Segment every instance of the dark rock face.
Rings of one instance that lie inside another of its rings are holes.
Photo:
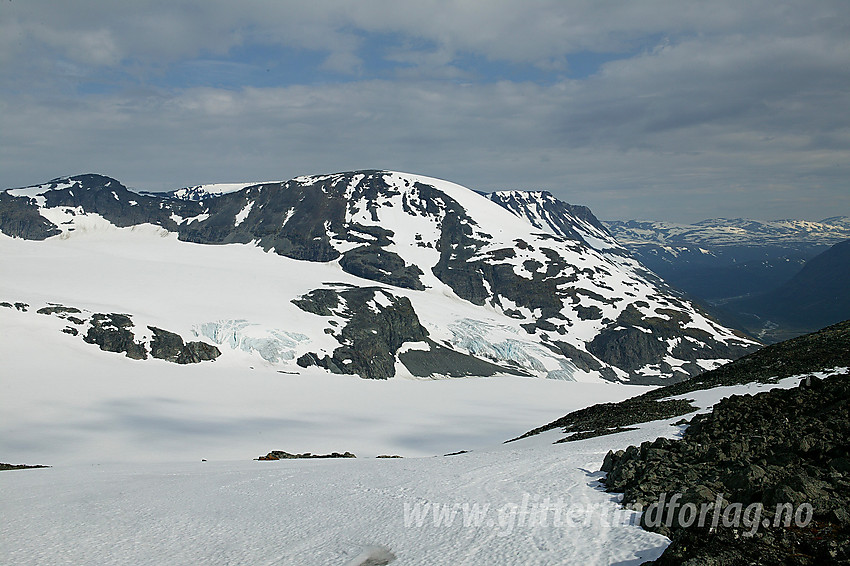
[[[216,346],[197,341],[185,343],[178,334],[154,327],[148,327],[154,334],[150,346],[150,351],[152,357],[180,364],[198,363],[202,361],[209,361],[214,360],[222,354]]]
[[[725,345],[712,341],[705,330],[684,327],[691,320],[682,312],[663,308],[660,313],[668,318],[644,317],[633,304],[626,307],[615,322],[596,336],[588,345],[588,350],[600,359],[623,369],[635,370],[663,359],[667,349],[667,340],[679,339],[672,352],[677,358],[693,362],[703,358],[726,359],[737,359],[751,350],[740,345]],[[699,366],[684,365],[679,368],[660,367],[676,376],[672,382],[681,381],[701,372]],[[672,380],[642,379],[638,378],[632,382],[650,384],[671,383]]]
[[[377,282],[415,289],[424,288],[418,278],[421,272],[416,266],[407,265],[397,254],[381,248],[392,243],[394,232],[374,226],[366,226],[346,219],[350,201],[396,194],[376,171],[366,171],[346,174],[341,177],[322,177],[259,185],[204,201],[209,218],[180,227],[180,238],[199,243],[245,243],[255,239],[265,249],[293,259],[321,262],[334,261],[342,256],[331,244],[331,234],[340,241],[366,244],[345,253],[341,263],[345,271]],[[249,204],[253,203],[246,218],[234,228],[234,217]]]
[[[509,368],[494,364],[467,354],[464,354],[440,345],[430,339],[426,339],[430,350],[410,350],[398,355],[399,359],[412,375],[419,377],[428,377],[434,375],[443,375],[451,377],[480,376],[490,376],[500,373],[505,373],[524,376],[530,375],[517,368]]]
[[[75,186],[50,191],[45,194],[48,207],[82,207],[86,212],[99,214],[118,227],[127,227],[145,223],[151,223],[176,232],[178,224],[171,218],[172,213],[184,217],[192,217],[203,213],[203,208],[199,203],[187,201],[174,201],[164,202],[160,198],[141,195],[130,191],[117,180],[101,175],[87,174],[69,178],[69,182],[76,182]]]
[[[134,325],[129,316],[122,314],[98,314],[93,315],[91,319],[91,326],[82,339],[88,343],[96,344],[103,350],[112,352],[125,353],[129,358],[140,360],[147,359],[147,352],[143,344],[134,341],[134,333],[130,330]]]
[[[422,326],[409,300],[405,297],[397,297],[378,287],[349,287],[338,290],[330,289],[318,289],[292,301],[304,311],[324,316],[341,315],[349,321],[334,337],[342,344],[329,356],[320,357],[316,354],[305,354],[296,362],[303,367],[318,365],[335,373],[356,374],[366,378],[385,379],[395,375],[395,355],[404,342],[417,342],[426,340],[427,332]]]
[[[388,284],[404,288],[423,290],[424,286],[419,279],[423,273],[416,265],[406,265],[403,259],[396,254],[375,245],[366,245],[345,252],[340,260],[340,266],[348,273],[365,279],[384,282]]]
[[[547,191],[532,192],[524,191],[499,191],[487,195],[490,200],[509,210],[518,216],[527,219],[535,227],[542,230],[548,229],[559,236],[587,243],[583,235],[577,230],[577,226],[582,225],[595,236],[604,240],[613,239],[608,230],[593,214],[589,208],[585,206],[569,204],[559,200]]]
[[[589,351],[597,357],[623,369],[630,370],[635,370],[662,358],[667,349],[664,343],[657,337],[633,327],[625,328],[610,328],[597,335],[588,345]]]
[[[147,326],[153,333],[149,352],[145,343],[136,341],[133,330],[134,324],[129,315],[113,313],[96,313],[91,316],[88,329],[82,338],[85,342],[98,345],[104,351],[124,353],[130,358],[140,360],[147,359],[149,353],[152,357],[180,364],[196,363],[215,360],[221,353],[218,347],[199,341],[185,343],[178,334],[151,326]],[[86,320],[72,315],[76,314],[83,316],[82,310],[76,308],[56,304],[38,309],[37,314],[60,317],[78,326],[85,326]],[[81,333],[78,329],[68,325],[62,332],[75,336]]]
[[[575,280],[570,276],[577,270],[569,265],[552,249],[540,248],[550,261],[547,265],[527,263],[525,267],[534,271],[531,280],[518,276],[511,265],[496,262],[516,255],[512,248],[497,249],[477,258],[479,249],[487,242],[474,234],[473,227],[476,223],[459,204],[452,200],[442,197],[446,210],[437,247],[441,257],[432,270],[433,274],[450,286],[457,295],[477,305],[483,305],[491,299],[501,307],[500,296],[532,311],[539,309],[541,313],[538,322],[559,316],[565,305],[564,299],[568,295],[558,286]],[[416,185],[424,199],[436,200],[435,189],[425,185]],[[531,246],[521,239],[514,242],[517,249],[527,249]],[[550,322],[553,328],[558,327]]]
[[[751,396],[733,396],[718,403],[711,414],[694,417],[681,442],[662,438],[607,455],[602,470],[608,472],[604,482],[608,490],[623,493],[624,504],[647,506],[659,500],[662,494],[681,494],[681,504],[692,503],[697,507],[719,502],[722,509],[732,504],[764,506],[759,521],[751,525],[717,526],[709,533],[709,525],[687,525],[679,508],[664,507],[657,520],[644,513],[643,526],[672,537],[674,543],[655,564],[679,564],[688,559],[704,564],[716,563],[809,564],[846,563],[850,560],[850,424],[850,376],[836,375],[823,381],[810,377],[793,390],[774,390]],[[798,510],[804,504],[812,505],[812,528],[786,526],[785,503]],[[723,562],[710,562],[723,556]]]
[[[61,233],[57,226],[40,215],[38,207],[32,199],[14,197],[5,192],[0,192],[0,230],[9,236],[32,240],[42,240]]]
[[[51,466],[39,465],[32,465],[20,464],[16,465],[4,463],[0,463],[0,471],[18,470],[27,469],[31,469],[48,468]]]
[[[321,316],[341,316],[349,321],[341,329],[329,328],[325,330],[342,344],[330,356],[313,353],[304,354],[296,361],[301,367],[318,366],[335,373],[359,375],[364,378],[385,379],[396,375],[396,358],[415,376],[428,377],[436,374],[453,377],[472,376],[489,376],[499,373],[530,375],[520,369],[498,365],[451,349],[436,343],[429,338],[410,302],[406,297],[397,297],[387,290],[376,287],[352,287],[338,284],[337,289],[321,288],[291,301],[303,310]],[[399,349],[406,342],[426,342],[428,350],[411,350],[398,354]]]
[[[76,314],[81,313],[80,309],[73,307],[68,307],[60,305],[44,307],[35,311],[39,314],[52,315],[58,315],[65,319],[68,314],[72,313]]]

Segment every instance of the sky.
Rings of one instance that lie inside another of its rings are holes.
[[[588,205],[599,218],[690,222],[717,217],[820,219],[850,213],[850,5],[849,1],[529,0],[360,0],[356,1],[186,0],[0,0],[0,189],[30,185],[58,177],[91,172],[113,176],[132,189],[160,191],[203,183],[284,180],[300,175],[366,169],[398,170],[446,179],[477,190],[547,190],[568,203]]]

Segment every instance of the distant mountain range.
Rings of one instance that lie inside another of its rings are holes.
[[[722,304],[733,299],[762,293],[778,286],[795,275],[807,261],[836,243],[850,238],[850,217],[840,216],[816,222],[796,220],[762,221],[747,219],[713,219],[691,224],[676,224],[663,222],[615,221],[604,223],[612,235],[639,260],[671,284],[701,299],[717,304]]]
[[[848,318],[850,311],[845,306],[848,300],[847,291],[834,283],[848,268],[847,259],[840,253],[830,253],[830,247],[850,239],[850,217],[838,216],[816,222],[793,220],[763,221],[747,219],[712,219],[689,225],[660,222],[627,221],[605,222],[606,227],[629,252],[671,284],[685,291],[692,297],[715,306],[713,313],[732,326],[744,328],[764,341],[773,342],[793,337]],[[806,275],[800,271],[811,261],[815,263],[817,276]],[[811,308],[802,305],[822,305]],[[824,259],[815,261],[823,253]]]
[[[68,333],[78,332],[100,346],[141,358],[156,350],[165,359],[193,361],[215,348],[225,357],[240,350],[285,372],[316,365],[332,372],[380,379],[403,375],[422,377],[511,374],[572,380],[662,383],[682,380],[753,350],[758,344],[719,323],[632,258],[587,208],[562,203],[547,193],[501,192],[485,195],[445,181],[397,172],[365,170],[257,184],[204,185],[162,194],[132,192],[115,179],[99,175],[82,175],[0,193],[0,232],[17,239],[31,240],[24,255],[43,253],[38,241],[73,240],[97,233],[103,260],[90,268],[114,276],[110,260],[154,245],[150,233],[175,239],[173,253],[185,259],[160,266],[164,280],[182,276],[182,263],[194,263],[195,245],[215,245],[222,255],[262,250],[277,257],[277,268],[262,280],[251,276],[266,259],[244,259],[246,296],[239,299],[248,312],[235,312],[226,296],[219,301],[144,301],[145,290],[128,275],[126,283],[142,313],[118,303],[104,311],[102,296],[110,293],[95,277],[70,296],[58,277],[55,294],[69,297],[62,301],[21,288],[21,296],[0,297],[8,304],[55,301],[64,309],[78,309]],[[151,332],[137,330],[137,314]],[[196,289],[216,282],[198,280]]]
[[[605,223],[611,233],[625,246],[652,244],[663,246],[668,253],[674,254],[679,247],[690,248],[701,246],[706,249],[734,246],[761,247],[779,246],[790,249],[824,245],[850,238],[850,216],[836,216],[817,222],[794,220],[763,221],[750,219],[708,219],[692,224],[678,224],[665,222],[625,221],[609,221]]]

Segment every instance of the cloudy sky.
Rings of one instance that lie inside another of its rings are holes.
[[[448,0],[364,0],[352,1],[192,0],[0,0],[0,188],[22,186],[77,173],[100,172],[138,189],[162,190],[203,183],[288,179],[296,175],[366,168],[394,169],[447,179],[477,189],[546,189],[570,203],[587,204],[604,219],[642,218],[687,222],[713,217],[792,218],[818,219],[850,212],[850,1],[764,1]]]

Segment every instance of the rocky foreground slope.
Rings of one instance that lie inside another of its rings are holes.
[[[255,352],[267,363],[285,365],[288,371],[315,364],[333,372],[381,379],[403,374],[417,377],[511,374],[578,380],[607,380],[634,383],[659,383],[683,380],[754,349],[758,345],[718,323],[626,255],[587,209],[563,204],[542,193],[481,195],[452,183],[414,175],[383,171],[357,171],[246,186],[234,185],[157,195],[134,193],[114,179],[98,175],[84,175],[0,193],[0,231],[9,236],[31,240],[75,238],[93,230],[92,224],[134,229],[152,225],[186,242],[208,245],[237,244],[256,247],[290,260],[280,263],[290,282],[276,290],[286,316],[261,336],[243,334],[254,320],[191,320],[198,338]],[[286,326],[286,320],[302,318],[310,314],[310,323],[297,329]],[[331,267],[319,279],[311,267],[319,264]],[[534,222],[545,212],[550,222]]]
[[[850,564],[850,385],[850,320],[811,334],[771,346],[685,382],[660,388],[620,403],[597,405],[572,413],[525,435],[530,436],[549,430],[562,430],[561,442],[615,433],[655,420],[688,426],[681,441],[664,437],[607,454],[601,470],[608,473],[603,482],[608,491],[623,493],[623,504],[643,510],[642,526],[671,537],[673,542],[656,564],[730,565],[747,564]],[[753,395],[735,395],[720,400],[710,413],[697,414],[686,421],[680,418],[699,411],[694,400],[709,393],[719,396],[732,387],[750,383],[776,384],[782,380],[795,380],[791,389],[778,388]],[[828,375],[822,381],[815,374]]]
[[[691,564],[712,565],[735,564],[850,564],[850,379],[850,375],[835,375],[823,380],[814,377],[804,378],[798,388],[773,390],[752,396],[732,396],[715,405],[712,413],[693,418],[682,440],[676,442],[663,438],[608,455],[601,471],[608,472],[604,482],[608,490],[623,493],[623,504],[647,509],[641,522],[645,527],[671,537],[673,543],[653,565]],[[663,499],[667,502],[653,514],[651,505]],[[705,519],[699,522],[698,512],[706,508]],[[681,497],[672,503],[675,494]]]

